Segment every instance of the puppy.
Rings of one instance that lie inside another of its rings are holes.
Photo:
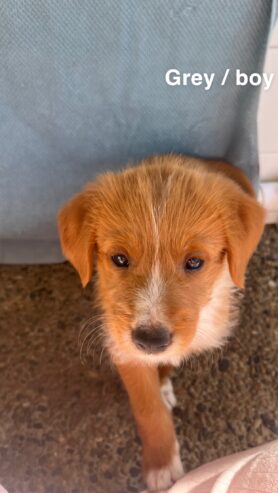
[[[262,234],[264,222],[264,210],[256,200],[251,184],[239,169],[220,161],[211,161],[176,155],[150,157],[135,167],[131,167],[119,173],[105,173],[90,184],[63,207],[59,215],[59,229],[63,252],[79,273],[83,286],[89,283],[95,263],[98,295],[103,314],[106,346],[127,390],[143,446],[143,469],[148,488],[152,491],[166,489],[183,474],[178,445],[171,415],[171,408],[176,402],[167,374],[170,368],[177,365],[191,354],[220,346],[229,336],[234,321],[232,315],[234,287],[243,288],[247,264]]]

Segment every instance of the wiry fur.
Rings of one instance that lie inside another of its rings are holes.
[[[262,233],[264,221],[264,211],[257,202],[248,179],[235,167],[219,161],[207,161],[183,156],[169,155],[149,158],[138,166],[129,168],[119,173],[105,173],[65,205],[59,216],[59,227],[63,251],[78,271],[84,286],[89,282],[95,259],[98,275],[98,295],[103,313],[106,345],[126,386],[143,444],[144,469],[151,489],[156,485],[166,488],[174,478],[173,463],[179,464],[176,440],[170,413],[161,397],[158,368],[162,365],[178,365],[184,358],[207,349],[220,346],[228,338],[234,319],[233,294],[235,287],[243,287],[246,267]],[[158,323],[167,327],[172,336],[172,342],[166,350],[157,354],[147,354],[137,348],[131,339],[131,331],[139,324],[153,326]],[[185,259],[196,255],[205,261],[201,271],[190,273],[184,270]],[[124,253],[129,259],[129,269],[119,269],[111,262],[111,256]]]

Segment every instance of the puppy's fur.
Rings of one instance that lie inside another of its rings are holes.
[[[150,490],[165,489],[183,473],[170,409],[175,401],[167,375],[168,367],[177,365],[188,355],[221,345],[229,335],[233,321],[233,287],[243,288],[247,264],[262,234],[264,222],[264,210],[257,202],[251,184],[241,171],[227,163],[197,159],[184,156],[166,155],[149,158],[139,165],[117,173],[107,173],[99,177],[65,205],[59,215],[59,228],[63,252],[79,273],[83,286],[89,282],[95,261],[96,266],[98,294],[103,313],[106,345],[127,389],[143,445],[143,461],[145,476]],[[162,352],[147,352],[133,343],[132,334],[136,327],[143,326],[152,332],[159,323],[171,333],[171,344]],[[187,272],[184,267],[186,260],[193,257],[201,259],[205,262],[199,271]],[[124,269],[113,264],[111,257],[118,254],[126,255],[130,264]]]

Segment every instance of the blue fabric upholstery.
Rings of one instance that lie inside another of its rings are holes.
[[[224,158],[244,169],[255,184],[258,176],[256,121],[259,87],[240,87],[235,85],[234,75],[237,68],[247,73],[262,72],[266,47],[271,27],[274,23],[277,0],[119,0],[115,3],[111,0],[43,0],[9,0],[0,6],[0,48],[1,60],[0,83],[0,145],[1,151],[0,174],[0,262],[48,262],[61,260],[56,228],[56,213],[59,206],[99,172],[110,169],[114,170],[154,153],[180,152],[203,156]],[[183,72],[215,73],[215,80],[210,90],[205,91],[203,87],[167,86],[164,73],[173,67]],[[232,70],[225,86],[219,85],[227,67]]]

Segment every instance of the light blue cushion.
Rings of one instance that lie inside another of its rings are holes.
[[[128,162],[134,162],[153,153],[181,152],[208,157],[224,158],[242,167],[256,185],[258,176],[257,133],[256,122],[259,87],[235,85],[235,72],[237,68],[249,74],[262,71],[268,37],[275,18],[276,0],[120,0],[69,0],[65,1],[9,0],[0,6],[0,54],[1,60],[0,83],[0,262],[47,262],[62,259],[57,240],[56,215],[58,207],[98,173],[110,169],[118,169]],[[215,73],[215,80],[210,90],[205,91],[203,86],[167,86],[164,73],[172,68],[185,72]],[[231,72],[224,87],[219,85],[227,67]]]

